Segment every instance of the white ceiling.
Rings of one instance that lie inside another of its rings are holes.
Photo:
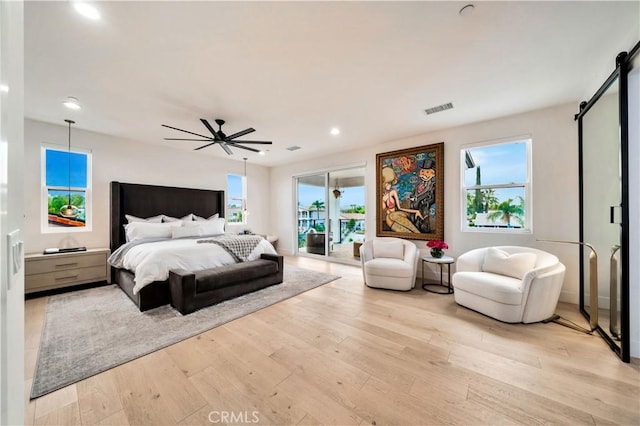
[[[613,59],[639,33],[639,2],[475,2],[475,11],[469,16],[458,16],[462,2],[95,2],[103,19],[91,22],[75,12],[70,2],[25,2],[25,116],[65,126],[64,118],[74,118],[79,128],[142,142],[188,150],[200,145],[196,142],[166,142],[163,138],[184,136],[160,125],[165,124],[203,134],[207,132],[198,119],[225,118],[227,135],[253,126],[257,131],[243,138],[273,140],[265,157],[235,148],[233,159],[273,166],[464,124],[584,99],[586,88],[607,75],[597,75],[604,69],[613,69]],[[60,104],[68,96],[78,97],[84,109],[73,113]],[[449,101],[455,109],[428,116],[422,110]],[[202,155],[227,156],[219,146],[201,150]],[[335,125],[343,132],[335,138],[328,132]],[[293,153],[284,149],[294,144],[303,148]]]

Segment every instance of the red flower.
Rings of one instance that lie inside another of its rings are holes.
[[[443,241],[437,240],[431,240],[427,242],[426,246],[430,248],[441,249],[447,249],[449,248],[447,243]]]

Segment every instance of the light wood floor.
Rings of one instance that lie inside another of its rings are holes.
[[[623,364],[599,337],[586,335],[555,324],[507,325],[456,305],[452,295],[429,294],[418,287],[408,293],[369,289],[363,285],[360,268],[305,258],[287,258],[287,264],[342,275],[341,279],[27,403],[26,424],[115,424],[120,425],[205,424],[331,424],[335,425],[432,424],[492,425],[497,424],[611,424],[638,425],[640,421],[640,363]],[[29,393],[37,354],[46,298],[26,301],[26,388]],[[558,313],[586,326],[575,305],[561,304]]]

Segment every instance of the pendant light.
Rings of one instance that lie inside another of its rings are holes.
[[[341,198],[342,193],[339,189],[338,183],[337,179],[336,182],[334,190],[332,191],[335,198],[338,199],[340,196]]]
[[[243,211],[242,209],[243,218],[246,222],[246,220],[249,214],[247,207],[247,199],[246,195],[248,183],[247,184],[246,163],[248,158],[244,157],[243,159],[244,163],[244,181],[245,193],[243,199]]]
[[[60,211],[60,215],[66,218],[75,218],[78,213],[78,209],[71,204],[71,125],[76,123],[74,121],[67,119],[63,120],[68,124],[68,204],[62,207]]]

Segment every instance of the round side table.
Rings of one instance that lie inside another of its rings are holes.
[[[455,262],[455,258],[448,256],[444,256],[440,258],[434,258],[430,256],[422,256],[422,288],[427,291],[440,294],[452,294],[454,291],[451,285],[450,265]],[[425,283],[424,274],[424,267],[425,263],[438,264],[440,268],[440,279],[439,284],[435,283]],[[448,277],[446,285],[443,282],[443,265],[447,265],[447,277]]]

